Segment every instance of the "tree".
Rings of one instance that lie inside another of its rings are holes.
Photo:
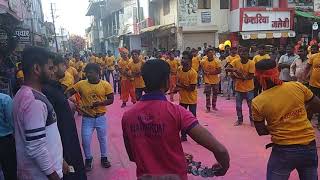
[[[69,39],[69,43],[71,47],[71,49],[75,52],[79,52],[85,49],[85,47],[86,43],[84,38],[78,35],[71,35]]]

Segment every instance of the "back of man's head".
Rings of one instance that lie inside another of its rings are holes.
[[[37,47],[27,47],[29,48],[25,48],[22,54],[22,68],[25,75],[27,76],[31,74],[34,66],[36,64],[43,66],[48,63],[48,61],[50,57],[50,52],[43,48]]]
[[[170,69],[169,65],[164,61],[159,59],[155,59],[157,60],[148,61],[143,65],[142,70],[142,76],[144,80],[146,87],[146,91],[149,92],[154,91],[158,91],[165,87],[169,79]]]

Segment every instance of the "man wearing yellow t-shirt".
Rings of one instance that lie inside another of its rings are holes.
[[[267,170],[267,180],[282,179],[289,179],[290,173],[294,170],[298,171],[300,179],[313,180],[318,179],[317,171],[318,165],[318,160],[316,143],[315,138],[315,132],[310,121],[307,117],[307,111],[306,106],[320,113],[320,101],[309,89],[299,82],[282,82],[279,78],[279,74],[276,63],[272,61],[264,61],[256,64],[256,75],[264,90],[261,94],[254,99],[252,103],[252,110],[254,123],[258,134],[261,136],[266,135],[271,135],[272,144],[270,144],[266,147],[272,147],[272,152],[269,159]]]
[[[253,81],[255,70],[255,63],[251,60],[249,58],[249,49],[245,47],[241,49],[239,58],[232,61],[231,62],[226,69],[227,72],[232,72],[231,76],[234,80],[235,81],[236,103],[236,108],[238,119],[236,123],[235,122],[235,126],[238,126],[243,124],[243,120],[242,103],[244,99],[248,102],[247,103],[249,110],[249,115],[251,124],[253,127],[252,117],[251,104],[254,97],[254,81]]]
[[[124,48],[119,48],[119,50],[121,57],[118,63],[119,70],[121,75],[121,99],[123,102],[121,107],[123,108],[126,107],[126,103],[128,102],[129,96],[130,95],[132,103],[134,104],[136,103],[136,99],[134,83],[134,78],[133,78],[131,73],[129,70],[129,64],[130,60],[128,56],[129,54],[128,50]]]
[[[106,106],[113,104],[114,98],[112,87],[107,81],[100,80],[100,74],[101,70],[98,64],[90,63],[85,67],[85,72],[88,80],[83,80],[75,84],[67,93],[68,97],[70,97],[78,92],[81,97],[81,104],[78,108],[83,115],[82,120],[82,127],[81,132],[82,140],[82,144],[86,160],[85,161],[85,166],[87,171],[90,171],[92,168],[92,164],[93,158],[90,147],[92,135],[96,128],[100,146],[101,156],[101,165],[106,168],[108,168],[111,166],[108,160],[107,155],[107,145],[106,141],[107,137],[106,116]]]
[[[200,68],[201,56],[198,55],[198,51],[196,49],[192,49],[191,54],[192,52],[192,67],[197,73],[198,78],[197,79],[197,84],[199,88],[200,86],[200,78],[201,76],[199,74]]]
[[[79,80],[79,75],[80,75],[76,68],[73,67],[68,64],[65,65],[67,65],[67,69],[66,72],[68,72],[72,77],[73,75],[74,81],[74,82],[78,82]]]
[[[309,86],[310,90],[318,97],[320,97],[320,53],[315,53],[317,54],[314,54],[309,58],[308,63],[306,69],[306,74],[309,74],[310,71],[310,75]],[[318,117],[318,129],[320,129],[320,114]]]
[[[110,74],[112,77],[112,81],[114,81],[114,77],[115,63],[115,58],[109,49],[107,52],[107,56],[105,58],[105,67],[106,65],[105,76],[107,81],[110,82]]]
[[[141,70],[144,63],[144,62],[139,56],[139,51],[137,50],[132,50],[131,55],[132,61],[129,62],[128,66],[133,78],[134,78],[134,85],[136,97],[137,100],[139,101],[142,96],[143,91],[144,93],[145,84],[141,74]]]
[[[168,65],[169,63],[170,69],[170,81],[169,85],[170,97],[170,101],[174,102],[174,93],[173,93],[176,86],[177,78],[177,72],[180,65],[180,63],[175,57],[175,55],[173,51],[169,52],[169,59],[167,61]]]
[[[176,89],[179,93],[179,97],[180,105],[187,109],[189,108],[189,110],[196,118],[197,100],[197,87],[196,89],[197,83],[197,78],[198,74],[197,73],[192,67],[192,57],[193,57],[191,53],[185,50],[182,54],[182,63],[181,61],[182,67],[178,69],[177,76],[177,85]],[[187,141],[187,136],[185,132],[181,132],[181,140],[183,141]]]
[[[259,45],[258,48],[258,55],[254,56],[253,61],[256,63],[260,62],[262,60],[271,59],[271,57],[266,52],[266,47],[263,45]],[[255,90],[254,88],[255,97],[260,94],[262,90],[261,86],[256,78],[255,77],[254,82]]]
[[[233,83],[233,79],[231,78],[229,73],[225,73],[225,77],[223,77],[223,90],[225,95],[227,96],[227,100],[230,100],[231,95],[232,95],[234,90]],[[240,58],[240,56],[238,54],[238,49],[236,47],[232,47],[230,50],[230,54],[227,58],[226,56],[225,65],[224,67],[229,67],[227,66],[235,60],[239,60]]]
[[[203,70],[204,74],[205,89],[204,91],[206,95],[206,104],[207,112],[211,112],[211,106],[213,110],[217,111],[216,105],[218,93],[219,91],[219,84],[220,80],[218,75],[221,73],[221,63],[219,59],[214,56],[214,50],[212,49],[207,49],[206,54],[207,52],[207,56],[203,58],[201,62],[201,66]],[[212,95],[212,100],[211,98]]]

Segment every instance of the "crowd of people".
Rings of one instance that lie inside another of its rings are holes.
[[[315,133],[311,121],[314,115],[320,112],[320,55],[318,46],[314,45],[309,49],[301,46],[298,50],[289,45],[284,49],[273,49],[267,52],[266,46],[250,47],[234,47],[214,48],[205,44],[203,48],[188,48],[181,53],[177,50],[165,51],[155,50],[152,56],[144,56],[139,49],[130,51],[126,48],[119,48],[120,57],[115,57],[110,51],[105,55],[88,54],[85,58],[78,53],[64,57],[38,47],[29,47],[24,50],[21,61],[16,68],[16,86],[13,99],[8,95],[0,94],[1,111],[0,116],[0,163],[5,179],[12,180],[18,179],[29,180],[87,179],[86,172],[93,170],[93,156],[91,150],[92,133],[97,130],[97,136],[100,147],[100,159],[102,167],[107,168],[111,167],[107,145],[107,107],[113,104],[115,94],[119,93],[122,103],[121,108],[126,108],[129,98],[134,105],[124,113],[122,120],[123,139],[130,160],[137,164],[137,178],[175,174],[177,179],[187,179],[186,162],[181,143],[187,140],[188,135],[199,144],[213,153],[218,163],[216,176],[224,176],[229,168],[230,158],[227,149],[203,127],[199,123],[197,119],[198,91],[204,89],[206,113],[217,112],[219,107],[217,100],[220,93],[228,100],[235,96],[237,119],[234,126],[242,126],[244,119],[242,108],[243,99],[247,101],[250,124],[255,127],[259,135],[271,135],[272,142],[269,146],[273,148],[268,164],[267,180],[288,179],[292,170],[297,169],[301,179],[317,179],[317,151],[315,141]],[[75,113],[81,116],[81,149],[75,122]],[[176,95],[179,97],[178,104],[174,104]],[[320,127],[320,116],[318,116],[318,127]],[[82,149],[85,157],[83,163]]]

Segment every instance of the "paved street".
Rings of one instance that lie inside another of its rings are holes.
[[[215,178],[212,179],[241,180],[261,180],[265,179],[267,161],[270,153],[270,149],[266,150],[265,145],[270,142],[269,137],[260,137],[256,134],[255,129],[249,125],[248,114],[249,113],[245,112],[245,125],[240,127],[234,127],[233,124],[236,119],[235,106],[234,100],[226,101],[225,98],[219,97],[218,104],[219,111],[217,112],[206,114],[204,105],[205,99],[201,89],[199,91],[198,110],[199,121],[203,125],[221,141],[229,150],[231,158],[231,166],[229,171],[225,177]],[[121,118],[124,111],[132,107],[131,103],[125,110],[120,108],[121,103],[117,94],[114,104],[108,109],[108,150],[110,153],[110,160],[113,166],[109,169],[103,169],[100,165],[100,151],[96,136],[93,137],[93,141],[92,148],[95,156],[94,167],[93,171],[88,174],[89,180],[135,180],[135,164],[129,161],[123,143],[121,125]],[[208,151],[198,145],[189,138],[189,142],[183,143],[184,151],[187,153],[193,154],[196,160],[210,166],[215,162],[213,155]],[[198,177],[189,176],[190,180],[204,179]],[[298,179],[296,173],[293,173],[290,179]],[[77,118],[77,124],[80,125],[80,118]],[[244,109],[246,110],[246,104],[244,103]],[[178,96],[174,97],[177,101]]]

